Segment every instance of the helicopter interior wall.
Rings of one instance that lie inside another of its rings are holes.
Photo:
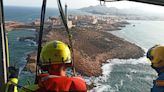
[[[102,1],[108,2],[121,1],[133,1],[138,2],[151,4],[164,6],[164,0],[99,0]]]
[[[131,1],[139,2],[151,4],[164,6],[164,0],[128,0]]]

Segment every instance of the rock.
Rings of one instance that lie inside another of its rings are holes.
[[[139,47],[134,44],[128,42],[123,39],[117,37],[111,34],[104,31],[99,31],[95,29],[88,29],[82,28],[84,29],[78,28],[73,28],[71,32],[73,36],[73,40],[74,46],[73,44],[74,52],[74,59],[75,67],[78,72],[83,75],[90,76],[98,76],[102,75],[102,68],[101,70],[102,63],[105,63],[106,61],[106,60],[115,58],[126,59],[132,58],[136,59],[140,57],[144,56],[144,51]],[[68,40],[66,31],[63,30],[65,29],[54,29],[50,31],[43,37],[45,41],[58,40],[65,41],[63,42],[68,43]],[[26,68],[31,71],[34,72],[35,72],[35,70],[36,54],[32,53],[33,54],[29,54],[28,60]]]
[[[37,72],[36,71],[36,62],[37,56],[37,52],[34,51],[34,52],[29,53],[26,59],[27,61],[26,66],[25,64],[24,70],[29,71],[33,73]]]
[[[24,41],[29,40],[36,41],[36,37],[31,37],[27,36],[29,37],[19,37],[17,38],[19,42],[20,41]]]
[[[7,31],[13,31],[13,29],[32,29],[37,27],[35,26],[30,24],[24,23],[13,21],[5,21],[5,27]]]

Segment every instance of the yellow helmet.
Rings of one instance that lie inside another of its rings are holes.
[[[157,45],[149,49],[147,53],[147,57],[151,62],[153,67],[160,68],[158,67],[163,67],[164,65],[164,46],[161,46]]]
[[[71,53],[69,48],[68,45],[67,45],[64,43],[60,41],[50,41],[52,42],[48,42],[42,49],[40,57],[41,60],[40,63],[42,65],[59,64],[64,63],[71,63]]]

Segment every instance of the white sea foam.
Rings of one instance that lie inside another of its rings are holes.
[[[130,74],[126,74],[126,77],[130,78],[129,79],[129,81],[132,81],[133,79],[131,75]]]
[[[124,85],[124,81],[126,80],[122,79],[121,79],[119,83],[115,84],[115,88],[112,88],[109,83],[110,83],[110,82],[109,78],[111,73],[113,70],[113,66],[116,65],[120,65],[129,64],[134,65],[139,64],[146,65],[150,65],[150,61],[149,63],[145,57],[142,57],[138,59],[113,59],[106,61],[109,63],[103,64],[102,68],[103,72],[101,73],[104,75],[96,78],[96,77],[89,78],[88,80],[95,84],[96,88],[95,86],[92,90],[89,91],[94,92],[103,92],[107,90],[108,92],[110,88],[110,92],[119,92],[119,88]],[[132,73],[135,74],[133,73],[144,72],[142,71],[141,71],[129,68],[130,72],[129,74],[126,74],[126,75],[129,80],[129,81],[133,81],[133,79],[131,73]],[[149,78],[151,77],[146,77],[147,80],[151,79]],[[103,84],[107,82],[109,84]]]
[[[26,62],[26,57],[22,57],[20,60],[21,62],[20,66],[18,63],[19,67],[19,75],[20,75],[25,66]],[[22,65],[23,65],[23,66],[22,67]]]
[[[149,63],[146,57],[142,57],[138,59],[113,59],[106,61],[110,63],[106,63],[112,65],[120,64],[118,65],[123,64],[150,64],[150,61]]]
[[[26,29],[27,30],[32,31],[36,31],[36,29],[30,28]]]
[[[29,42],[28,46],[37,46],[37,43],[35,41],[28,39],[24,40],[27,42]]]

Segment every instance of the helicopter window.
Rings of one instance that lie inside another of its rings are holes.
[[[133,2],[128,1],[108,2],[102,2],[105,0],[101,0],[101,5],[99,0],[61,0],[62,7],[63,11],[63,18],[60,14],[56,0],[47,0],[43,32],[42,41],[42,47],[47,42],[54,40],[59,40],[64,42],[68,44],[72,49],[73,47],[74,62],[77,73],[83,76],[86,81],[90,91],[96,91],[98,92],[103,91],[116,92],[114,91],[123,92],[149,92],[153,84],[153,79],[156,79],[157,75],[156,71],[151,68],[150,63],[146,61],[145,55],[147,50],[151,47],[157,44],[163,44],[164,30],[164,12],[162,11],[164,7],[155,5]],[[28,84],[28,82],[34,83],[35,79],[35,73],[38,42],[39,33],[40,29],[40,18],[41,14],[42,0],[4,0],[4,5],[5,25],[9,42],[10,63],[12,66],[19,67],[20,72],[19,77],[19,84],[24,86]],[[72,69],[68,69],[67,73],[71,76]],[[64,17],[68,30],[66,28],[62,20]],[[72,42],[72,46],[70,46],[70,39]],[[67,31],[69,31],[69,35]]]

